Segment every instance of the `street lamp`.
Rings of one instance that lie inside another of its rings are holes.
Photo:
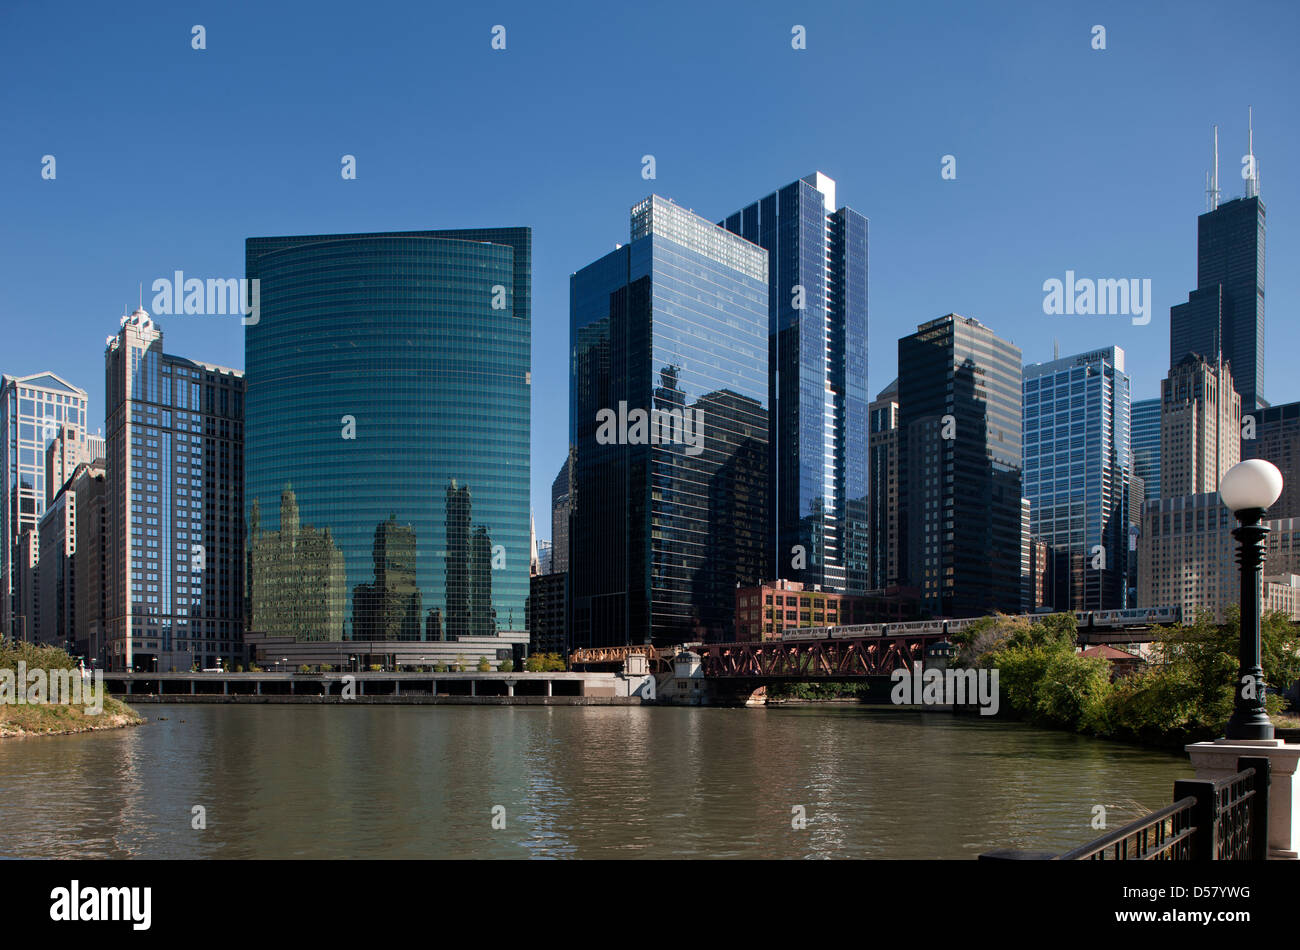
[[[1241,525],[1231,533],[1240,542],[1241,590],[1239,665],[1233,714],[1227,725],[1225,738],[1232,740],[1269,740],[1274,738],[1274,729],[1266,714],[1261,659],[1260,621],[1262,590],[1262,565],[1268,528],[1262,521],[1266,511],[1280,496],[1283,486],[1282,475],[1274,465],[1262,459],[1249,459],[1236,464],[1226,472],[1220,482],[1219,493],[1224,504],[1233,512]]]

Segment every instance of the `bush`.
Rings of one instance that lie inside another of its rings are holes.
[[[435,664],[433,668],[433,672],[438,673],[444,673],[448,671],[446,665],[442,664]]]
[[[1035,708],[1036,718],[1043,723],[1093,734],[1104,734],[1107,730],[1107,703],[1112,690],[1110,676],[1110,663],[1099,657],[1086,657],[1062,650],[1051,653],[1038,694]]]
[[[299,673],[310,673],[310,667],[306,665],[301,665],[297,668]]]
[[[383,667],[379,664],[371,664],[368,668],[370,672],[383,672]]]
[[[485,673],[491,672],[491,666],[490,662],[486,656],[481,656],[478,662],[477,667],[478,672]]]
[[[498,666],[499,672],[509,673],[514,671],[514,666],[512,658],[506,658],[501,660]]]
[[[0,668],[17,671],[17,663],[22,660],[29,669],[39,668],[49,670],[56,669],[75,669],[79,666],[65,651],[56,647],[39,645],[24,641],[11,640],[0,637]]]

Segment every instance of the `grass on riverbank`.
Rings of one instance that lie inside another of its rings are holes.
[[[126,727],[143,723],[144,719],[135,710],[118,700],[104,696],[102,712],[93,715],[87,714],[82,706],[60,705],[0,705],[0,738],[27,736],[68,734]]]
[[[102,711],[96,714],[88,714],[83,705],[56,704],[18,704],[11,702],[0,703],[0,738],[26,736],[67,734],[118,728],[141,724],[145,720],[131,707],[104,694]],[[10,670],[16,678],[19,661],[25,663],[27,670],[74,670],[78,666],[66,652],[58,648],[0,639],[0,670]],[[26,684],[15,684],[18,689],[24,689]]]

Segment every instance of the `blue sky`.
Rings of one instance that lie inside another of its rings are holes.
[[[92,424],[103,418],[103,342],[144,285],[178,270],[199,277],[242,277],[245,237],[259,235],[522,225],[533,227],[533,499],[540,537],[549,537],[549,486],[564,457],[567,422],[568,275],[627,239],[628,208],[653,190],[714,219],[817,169],[838,180],[838,199],[870,217],[870,392],[878,392],[895,376],[897,337],[952,310],[979,319],[1021,347],[1028,363],[1050,358],[1055,338],[1063,355],[1116,343],[1127,350],[1136,399],[1155,396],[1168,359],[1168,310],[1195,285],[1195,217],[1202,211],[1212,123],[1220,124],[1222,197],[1240,196],[1247,105],[1255,107],[1255,147],[1268,214],[1266,395],[1273,403],[1300,399],[1297,374],[1300,229],[1298,4],[1255,2],[1249,17],[1220,3],[1033,3],[778,3],[524,4],[188,2],[59,4],[5,0],[0,6],[0,331],[0,371],[20,375],[50,369],[90,391]],[[1153,321],[1142,328],[1119,316],[1044,316],[1042,282],[1070,269],[1081,277],[1152,279]],[[243,368],[242,330],[237,318],[161,317],[168,352]],[[341,155],[357,156],[357,180],[341,180]],[[957,157],[957,180],[940,179],[942,155]],[[494,24],[506,26],[506,51],[489,48]],[[641,179],[642,155],[656,156],[657,180]],[[793,25],[806,26],[807,50],[790,48]],[[205,26],[207,50],[191,49],[192,25]],[[57,179],[41,179],[41,157],[55,155]],[[1107,50],[1091,49],[1093,25],[1105,25]]]

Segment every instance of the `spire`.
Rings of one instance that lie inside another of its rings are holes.
[[[1253,151],[1253,107],[1248,107],[1248,150],[1247,155],[1248,159],[1246,181],[1246,197],[1250,198],[1259,196],[1259,183],[1258,164]]]
[[[1219,204],[1220,193],[1219,184],[1219,160],[1218,137],[1218,128],[1216,123],[1213,128],[1213,169],[1209,191],[1210,211],[1216,210]]]

